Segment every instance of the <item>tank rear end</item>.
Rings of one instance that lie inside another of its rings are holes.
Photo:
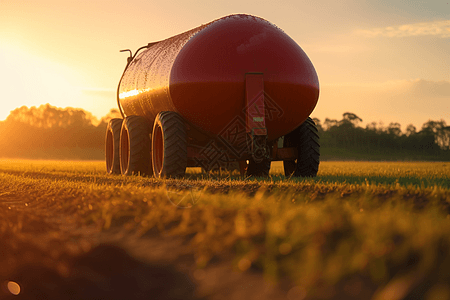
[[[244,117],[245,107],[245,82],[247,73],[263,73],[264,90],[267,112],[266,124],[269,140],[273,140],[291,131],[305,121],[313,110],[318,100],[319,88],[318,78],[312,63],[300,47],[280,29],[269,22],[253,16],[237,15],[218,20],[197,33],[181,50],[174,63],[170,78],[170,95],[177,110],[190,121],[217,135],[237,116]]]
[[[288,133],[303,123],[313,110],[318,100],[319,86],[317,75],[311,62],[299,45],[280,29],[268,21],[250,15],[233,15],[211,22],[169,39],[157,43],[138,56],[130,65],[125,74],[120,87],[120,102],[126,115],[141,115],[153,121],[158,112],[167,110],[178,112],[190,123],[213,135],[218,135],[237,116],[244,117],[245,103],[245,78],[247,73],[262,73],[264,77],[264,94],[269,106],[269,115],[266,121],[269,140],[274,140]]]

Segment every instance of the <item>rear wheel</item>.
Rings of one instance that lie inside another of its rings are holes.
[[[120,156],[119,152],[120,146],[120,135],[123,119],[115,118],[109,121],[107,126],[105,142],[105,156],[107,173],[112,174],[121,174],[120,167]]]
[[[120,139],[120,167],[122,175],[151,175],[150,158],[150,126],[148,122],[144,117],[138,116],[127,116],[122,125]]]
[[[298,159],[294,160],[284,161],[285,176],[306,177],[315,177],[318,171],[320,160],[320,148],[318,130],[313,120],[309,117],[305,122],[292,132],[285,136],[284,141],[284,147],[296,147],[298,152]]]
[[[180,177],[185,175],[187,164],[187,137],[186,128],[183,120],[180,115],[175,112],[169,111],[159,112],[154,123],[152,137],[152,157],[153,173],[156,178],[168,177]]]

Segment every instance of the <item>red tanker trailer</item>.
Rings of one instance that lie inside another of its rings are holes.
[[[151,43],[137,50],[133,56],[131,52],[127,65],[118,86],[117,99],[123,119],[113,119],[109,122],[106,135],[106,159],[107,171],[112,174],[152,174],[156,177],[175,177],[184,175],[187,167],[201,167],[206,170],[226,168],[231,164],[239,163],[241,173],[250,176],[268,176],[271,161],[283,160],[286,176],[316,176],[319,163],[319,147],[317,129],[309,116],[317,102],[319,94],[318,78],[312,63],[299,45],[280,29],[266,20],[251,15],[232,15],[224,17],[162,41]]]

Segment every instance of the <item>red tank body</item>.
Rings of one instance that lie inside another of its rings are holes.
[[[245,117],[245,81],[247,73],[263,73],[264,97],[267,107],[275,108],[273,117],[265,117],[268,140],[272,141],[292,131],[305,121],[316,105],[319,94],[319,84],[316,72],[311,62],[299,45],[280,29],[271,23],[258,17],[247,15],[230,15],[154,44],[139,54],[129,65],[121,81],[119,88],[119,101],[125,115],[145,116],[152,125],[157,114],[162,111],[173,111],[178,113],[187,121],[205,131],[216,136],[237,116]]]

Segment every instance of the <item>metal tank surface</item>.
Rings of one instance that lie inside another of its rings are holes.
[[[309,117],[317,103],[319,95],[319,84],[316,72],[309,58],[297,43],[275,25],[259,17],[241,14],[227,16],[167,39],[143,47],[130,57],[118,87],[118,102],[124,119],[108,125],[106,152],[108,173],[118,173],[127,174],[139,172],[149,174],[153,173],[156,177],[184,175],[186,166],[199,166],[206,170],[222,167],[221,163],[239,162],[241,173],[256,176],[267,174],[272,160],[285,160],[285,175],[314,176],[318,169],[319,149],[317,130],[313,121]],[[175,128],[182,133],[184,142],[173,142],[186,154],[173,160],[185,160],[181,171],[171,172],[166,164],[171,163],[165,150],[170,139],[166,133]],[[148,132],[149,137],[139,143],[148,143],[148,157],[137,163],[140,167],[136,169],[132,166],[133,138],[129,131],[132,126],[145,128],[145,122],[151,128],[139,130]],[[300,159],[313,156],[306,164],[315,165],[302,174]],[[215,160],[208,155],[213,151],[222,158]],[[143,125],[131,125],[130,118]]]

